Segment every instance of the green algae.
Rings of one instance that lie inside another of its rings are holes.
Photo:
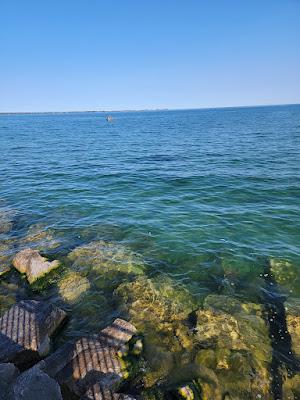
[[[138,277],[133,281],[121,284],[115,291],[115,295],[119,301],[121,314],[137,327],[137,328],[144,336],[144,344],[143,357],[145,358],[147,366],[143,379],[143,383],[144,387],[149,388],[161,381],[166,380],[173,370],[176,364],[180,364],[180,360],[183,355],[184,351],[192,347],[192,342],[189,329],[185,324],[188,314],[198,307],[197,303],[192,295],[181,285],[176,284],[168,277],[163,274],[151,279],[144,276]]]
[[[80,296],[84,294],[90,287],[90,283],[88,279],[75,272],[69,272],[63,276],[58,282],[58,286],[59,294],[65,302],[72,304],[78,300]]]
[[[270,261],[270,271],[277,284],[279,285],[281,291],[293,296],[300,296],[300,266],[286,260],[271,258]]]
[[[196,339],[201,347],[196,357],[197,362],[215,372],[219,383],[219,390],[223,393],[228,392],[232,398],[243,398],[256,399],[258,395],[265,399],[270,398],[270,374],[269,369],[272,356],[272,350],[267,327],[263,318],[263,307],[254,303],[243,303],[234,298],[224,296],[212,295],[205,300],[203,309],[198,311]]]
[[[137,275],[140,275],[144,273],[146,268],[142,257],[128,248],[118,243],[101,241],[97,241],[75,248],[68,256],[68,260],[72,265],[71,269],[85,275],[93,276],[95,283],[99,289],[105,289],[117,287],[119,283]]]
[[[130,321],[142,332],[159,332],[161,336],[158,340],[161,343],[165,343],[169,345],[174,349],[181,349],[189,345],[188,339],[185,337],[187,333],[188,329],[185,331],[183,321],[187,319],[188,314],[197,307],[197,303],[194,297],[180,285],[174,283],[171,279],[166,276],[160,276],[153,278],[140,277],[131,282],[127,282],[122,284],[116,289],[115,294],[120,300],[121,311],[129,316]]]
[[[143,377],[144,387],[149,389],[162,384],[174,390],[176,386],[193,381],[197,382],[199,394],[194,398],[209,399],[223,399],[226,393],[230,393],[231,398],[244,398],[255,399],[259,395],[268,400],[270,389],[270,377],[269,368],[271,360],[272,351],[267,327],[263,318],[263,309],[261,305],[254,303],[240,301],[234,297],[223,295],[208,295],[200,308],[194,298],[180,285],[176,284],[168,277],[161,275],[154,278],[138,277],[134,281],[121,284],[115,291],[115,295],[119,298],[121,310],[138,329],[144,334],[145,342],[145,348],[143,352],[147,367]],[[188,327],[186,323],[190,314],[196,314],[196,324],[194,328]]]
[[[285,303],[286,320],[288,332],[291,337],[292,341],[292,349],[295,355],[300,359],[300,299],[296,298],[289,298]]]

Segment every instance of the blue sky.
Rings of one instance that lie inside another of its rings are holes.
[[[267,104],[300,103],[300,0],[159,0],[106,0],[38,0],[0,0],[0,111],[47,111],[164,108],[191,108]]]

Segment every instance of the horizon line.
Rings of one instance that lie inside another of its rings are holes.
[[[228,108],[251,108],[260,107],[289,106],[300,105],[300,103],[281,103],[277,104],[263,104],[249,105],[227,106],[223,106],[201,107],[175,108],[167,108],[169,107],[161,108],[156,108],[134,109],[122,109],[100,110],[79,110],[57,111],[0,111],[0,115],[29,114],[53,114],[76,113],[111,113],[134,112],[142,112],[165,111],[177,111],[200,110],[227,109]]]

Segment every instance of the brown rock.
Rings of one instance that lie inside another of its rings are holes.
[[[14,257],[13,262],[14,267],[20,272],[26,274],[29,283],[32,283],[60,265],[58,260],[56,260],[49,262],[46,258],[41,256],[37,250],[30,249],[26,249],[21,251]]]
[[[64,311],[50,304],[43,302],[31,300],[22,301],[11,307],[0,319],[0,362],[13,362],[18,365],[29,364],[48,353],[50,344],[50,337],[67,315]]]

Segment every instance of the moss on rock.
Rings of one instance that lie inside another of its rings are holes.
[[[296,298],[290,298],[285,303],[286,320],[288,333],[290,334],[292,342],[292,350],[297,357],[300,358],[300,299]]]
[[[161,275],[151,279],[144,276],[138,277],[134,281],[121,284],[115,291],[115,294],[120,301],[121,313],[125,314],[130,320],[144,336],[145,345],[143,354],[147,363],[146,373],[144,375],[144,386],[148,388],[167,378],[175,368],[180,367],[182,354],[192,349],[193,343],[192,336],[189,328],[185,323],[190,312],[196,309],[198,306],[193,296],[182,286],[174,283],[171,279],[164,275]]]
[[[76,248],[68,255],[68,259],[72,264],[72,270],[79,272],[83,275],[93,275],[93,279],[98,288],[106,289],[110,287],[115,288],[121,282],[128,279],[128,276],[140,275],[144,273],[145,267],[142,257],[132,251],[128,248],[120,244],[111,242],[97,241]]]
[[[258,395],[265,399],[270,399],[270,379],[269,368],[271,360],[272,352],[268,331],[263,318],[263,310],[260,305],[253,303],[243,303],[233,297],[217,295],[210,295],[205,299],[203,308],[197,312],[197,325],[195,338],[200,348],[195,359],[200,365],[205,366],[216,373],[219,383],[219,391],[224,394],[229,392],[230,398],[241,398],[256,399]]]
[[[288,261],[279,259],[274,259],[274,258],[270,260],[270,271],[277,284],[280,285],[281,289],[289,293],[293,293],[293,295],[300,294],[300,267]]]
[[[79,273],[73,272],[68,272],[58,283],[58,287],[59,293],[63,300],[69,303],[73,303],[77,301],[83,293],[90,289],[90,282],[86,277],[82,277]]]

